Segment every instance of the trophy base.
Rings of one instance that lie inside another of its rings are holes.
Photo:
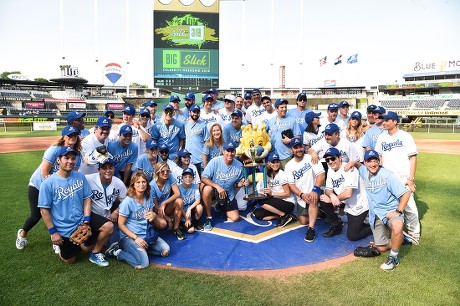
[[[259,195],[252,194],[248,194],[243,197],[244,200],[260,200],[268,198],[268,196],[263,194],[257,194]]]

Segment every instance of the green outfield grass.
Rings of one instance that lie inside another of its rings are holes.
[[[403,246],[401,253],[401,264],[392,272],[382,272],[378,268],[386,256],[368,259],[361,258],[328,270],[295,275],[283,278],[274,277],[256,278],[244,276],[219,276],[163,269],[152,266],[142,271],[136,271],[126,264],[110,259],[110,267],[100,268],[90,263],[86,254],[80,256],[78,263],[71,265],[64,264],[54,255],[48,235],[41,221],[29,234],[29,244],[22,252],[16,249],[14,243],[18,228],[22,227],[25,218],[28,214],[27,186],[30,175],[40,163],[43,151],[0,155],[0,179],[2,222],[0,265],[2,273],[0,291],[2,305],[314,305],[460,305],[460,263],[458,248],[460,241],[458,233],[460,214],[460,187],[458,156],[427,153],[419,154],[416,178],[417,190],[416,196],[422,220],[422,238],[420,246]]]

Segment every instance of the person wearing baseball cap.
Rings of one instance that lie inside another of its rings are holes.
[[[284,99],[276,99],[275,106],[277,115],[268,121],[267,126],[267,131],[271,139],[272,149],[276,151],[279,156],[281,161],[281,166],[283,170],[286,164],[290,160],[292,155],[289,146],[291,139],[302,136],[299,125],[293,117],[287,116],[287,107],[288,101]]]
[[[161,116],[156,115],[156,109],[158,105],[154,100],[148,100],[148,101],[144,103],[144,106],[149,109],[150,113],[150,119],[149,127],[150,127],[154,124],[161,119]]]
[[[381,165],[396,175],[403,184],[408,187],[411,192],[409,200],[404,212],[406,221],[407,235],[405,234],[405,241],[417,245],[419,243],[421,232],[418,209],[413,195],[416,191],[415,178],[418,151],[414,140],[411,134],[398,128],[398,123],[399,117],[397,113],[389,110],[383,117],[383,127],[385,132],[380,135],[376,142],[375,151],[379,153],[381,161]]]
[[[338,114],[338,115],[335,122],[339,127],[341,130],[345,128],[347,126],[349,118],[350,118],[348,115],[350,104],[346,101],[342,101],[339,103]]]
[[[268,196],[268,199],[259,200],[259,204],[253,212],[255,217],[260,220],[278,220],[277,226],[283,227],[289,224],[294,218],[291,214],[294,208],[294,198],[291,193],[287,177],[283,170],[280,169],[281,166],[279,156],[275,153],[268,154],[268,162],[266,166],[267,174],[267,185],[265,189],[263,179],[257,183],[257,189],[260,194],[264,194]]]
[[[293,138],[290,142],[290,149],[293,156],[291,160],[285,165],[284,172],[286,173],[291,193],[295,196],[297,205],[297,218],[300,223],[308,226],[304,240],[307,242],[313,242],[316,237],[314,229],[318,212],[318,202],[321,189],[325,179],[324,169],[320,163],[313,163],[309,154],[305,154],[305,150],[301,138]]]
[[[147,117],[145,117],[146,111],[143,107],[143,114],[145,118],[142,123],[145,127],[142,126],[139,121],[139,118],[135,118],[136,113],[136,109],[131,105],[126,105],[123,110],[122,123],[112,130],[109,136],[110,141],[118,140],[120,133],[120,129],[124,126],[130,126],[132,129],[132,137],[131,141],[137,145],[138,152],[136,153],[139,155],[144,153],[145,149],[145,142],[150,139],[150,135],[147,130],[148,122]]]
[[[335,123],[337,118],[338,114],[339,105],[335,103],[331,103],[328,105],[327,112],[327,117],[321,118],[320,121],[320,125],[322,128],[320,129],[320,133],[322,133],[325,126],[326,126],[331,123]]]
[[[126,186],[129,186],[130,181],[133,168],[133,164],[137,161],[138,155],[138,148],[137,144],[132,141],[134,129],[128,125],[122,125],[119,131],[119,137],[117,141],[111,141],[107,146],[107,150],[113,157],[116,162],[115,167],[115,176],[119,178],[123,181]]]
[[[41,184],[38,203],[44,223],[47,228],[51,238],[52,243],[59,246],[60,250],[60,258],[66,263],[75,263],[78,255],[82,249],[90,253],[89,260],[99,266],[104,267],[109,265],[101,251],[113,231],[113,223],[109,220],[96,214],[91,214],[91,199],[92,191],[84,175],[74,170],[78,153],[72,146],[62,146],[58,155],[60,156],[56,160],[59,165],[59,170],[48,178]],[[97,236],[94,247],[85,244],[77,245],[70,241],[70,236],[82,222],[88,224]],[[69,194],[65,197],[55,196],[58,192],[63,192]]]
[[[366,111],[367,117],[366,117],[367,119],[363,126],[364,128],[364,132],[365,132],[375,124],[375,119],[373,115],[373,112],[377,106],[373,104],[369,104],[371,105],[368,105]]]
[[[188,92],[184,97],[185,103],[185,107],[181,109],[180,110],[180,114],[185,117],[185,118],[187,121],[190,117],[190,110],[193,105],[197,105],[195,103],[195,94],[191,93],[193,92]]]
[[[220,123],[221,118],[219,114],[215,111],[213,109],[213,99],[212,95],[208,94],[207,94],[203,96],[202,108],[200,114],[200,119],[204,121],[206,123],[208,130],[210,129],[211,125],[215,124],[216,123]]]
[[[359,161],[363,161],[363,157],[365,151],[363,147],[364,134],[364,130],[362,120],[361,122],[362,116],[359,111],[353,111],[350,116],[347,126],[341,130],[341,137],[348,140],[352,143],[356,150],[359,156]]]
[[[176,156],[178,151],[184,147],[186,134],[185,134],[184,123],[181,122],[174,117],[174,107],[169,104],[164,106],[163,116],[162,119],[153,126],[151,132],[151,138],[157,141],[160,145],[165,144],[167,145],[170,154],[169,157],[172,161]]]
[[[237,145],[231,141],[224,144],[224,148],[223,155],[212,158],[203,172],[202,177],[202,182],[204,186],[202,189],[202,197],[206,214],[206,220],[204,224],[204,230],[209,231],[213,229],[212,214],[212,205],[214,200],[218,200],[220,206],[226,213],[227,218],[234,222],[239,221],[239,216],[238,203],[236,199],[237,191],[244,186],[249,186],[249,181],[243,177],[243,164],[235,158]]]
[[[276,110],[273,105],[271,98],[268,96],[263,96],[261,99],[265,112],[263,112],[260,116],[254,117],[252,117],[252,124],[253,126],[258,125],[260,125],[259,126],[263,124],[267,125],[268,121],[273,118],[277,116],[277,114]]]
[[[103,112],[103,116],[104,116],[110,119],[112,122],[112,124],[115,119],[115,114],[113,110],[108,109]]]
[[[252,94],[250,92],[246,92],[243,97],[243,108],[242,108],[244,112],[247,112],[249,107],[252,105]]]
[[[240,143],[240,140],[242,136],[242,128],[241,128],[244,124],[242,120],[243,118],[243,114],[241,110],[235,109],[231,114],[230,116],[232,121],[224,125],[223,130],[223,140],[225,143],[231,141],[237,144],[237,147]]]
[[[385,132],[384,128],[383,127],[383,116],[386,112],[385,108],[381,106],[376,106],[373,111],[372,115],[375,121],[375,123],[373,126],[366,130],[363,141],[363,147],[367,150],[375,149],[376,147],[376,142],[380,135]]]
[[[231,94],[227,94],[224,98],[224,107],[220,109],[219,109],[218,113],[220,117],[220,123],[223,127],[226,124],[231,122],[231,115],[232,113],[235,109],[235,96]]]
[[[155,140],[149,139],[146,143],[145,153],[139,155],[137,160],[135,164],[136,168],[135,167],[134,172],[138,171],[142,171],[147,177],[150,182],[153,178],[154,166],[161,161],[159,154],[159,145]]]
[[[347,238],[351,241],[359,240],[369,236],[372,232],[365,220],[368,215],[368,201],[365,186],[360,179],[358,171],[345,171],[341,157],[341,153],[338,149],[331,147],[325,152],[324,156],[329,168],[326,181],[325,194],[320,196],[320,206],[325,214],[327,222],[331,224],[328,232],[323,233],[324,237],[329,238],[342,233],[343,223],[335,211],[338,207],[344,207],[344,211],[347,213],[348,221]]]
[[[252,90],[252,95],[251,93],[252,100],[251,105],[248,106],[246,112],[246,122],[249,124],[254,124],[253,122],[257,123],[257,118],[262,115],[265,111],[265,109],[263,105],[262,106],[261,94],[260,90],[256,88]],[[248,100],[250,99],[245,99],[245,104],[250,101]]]
[[[192,169],[194,173],[194,179],[191,181],[198,186],[200,186],[201,182],[200,176],[198,175],[198,171],[196,167],[196,166],[191,163],[191,158],[192,154],[188,151],[185,149],[183,149],[178,152],[177,158],[176,156],[175,162],[177,166],[173,170],[172,168],[172,173],[177,182],[178,185],[182,184],[182,173],[184,169]]]
[[[302,92],[300,93],[299,93],[296,99],[296,103],[297,107],[289,110],[287,113],[288,116],[290,116],[294,117],[297,123],[299,124],[301,132],[305,131],[307,125],[305,121],[305,115],[311,110],[307,108],[307,98],[306,93]]]
[[[193,182],[196,178],[196,172],[191,168],[186,168],[184,169],[177,167],[181,172],[180,177],[180,183],[178,182],[179,191],[184,203],[181,215],[181,226],[185,229],[187,233],[192,234],[195,230],[199,231],[203,231],[203,226],[200,221],[199,221],[203,212],[203,206],[199,203],[201,203],[201,196],[198,185]]]
[[[79,137],[83,140],[86,136],[90,135],[90,131],[85,128],[85,122],[84,118],[86,115],[86,113],[82,113],[74,111],[72,111],[68,113],[67,118],[67,124],[76,128],[79,132]]]
[[[220,101],[217,100],[219,92],[218,91],[216,88],[210,88],[206,93],[212,97],[212,105],[211,107],[213,111],[217,111],[222,108],[224,107],[224,103]]]
[[[203,159],[203,149],[205,141],[209,138],[209,130],[206,125],[204,121],[200,119],[200,108],[197,104],[193,104],[190,108],[190,116],[187,122],[184,127],[186,137],[185,144],[185,149],[191,153],[191,163],[197,168],[197,172],[199,176],[201,176]]]
[[[400,263],[399,258],[399,251],[403,241],[404,213],[411,195],[409,188],[403,184],[393,172],[380,165],[380,157],[378,152],[374,150],[367,150],[364,156],[364,166],[359,163],[356,166],[367,190],[367,194],[369,206],[369,221],[375,242],[375,247],[381,252],[391,251],[387,259],[379,268],[385,271],[391,271]]]
[[[319,133],[320,125],[320,120],[321,112],[317,112],[312,111],[305,113],[305,117],[304,119],[307,126],[303,133],[303,143],[305,147],[307,151],[311,146],[322,138],[324,137],[323,133]]]

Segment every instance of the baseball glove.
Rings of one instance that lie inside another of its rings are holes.
[[[90,238],[92,234],[91,229],[91,228],[88,224],[84,223],[80,225],[79,225],[76,230],[72,233],[70,237],[70,241],[77,245],[79,245],[83,243]]]
[[[354,255],[358,257],[371,257],[378,256],[381,254],[379,250],[371,245],[364,247],[357,247],[354,251]]]

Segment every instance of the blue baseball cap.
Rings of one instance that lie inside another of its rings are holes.
[[[100,163],[98,163],[98,169],[102,168],[105,164],[110,164],[114,166],[115,166],[116,162],[112,159],[106,159],[104,162]]]
[[[368,150],[370,151],[366,151],[364,155],[364,159],[365,161],[369,161],[369,160],[374,158],[378,160],[380,160],[379,153],[374,150]]]
[[[189,150],[183,149],[179,151],[177,155],[180,157],[185,157],[187,155],[191,155],[191,152],[187,151]]]
[[[382,106],[376,106],[374,110],[373,109],[373,113],[377,113],[382,114],[386,113],[386,111],[384,107]]]
[[[235,143],[231,141],[230,141],[224,144],[224,150],[233,149],[235,150],[237,147]]]
[[[279,155],[275,154],[277,153],[272,153],[270,154],[269,154],[267,159],[268,159],[269,162],[273,162],[274,160],[278,160],[278,161],[280,160]]]
[[[195,95],[192,93],[191,92],[187,93],[184,97],[184,99],[191,100],[195,100]]]
[[[153,139],[149,139],[146,143],[146,148],[150,150],[154,148],[158,148],[159,146],[156,140]]]
[[[128,114],[129,115],[134,116],[136,113],[136,111],[134,107],[130,105],[128,105],[124,107],[123,112],[124,113]]]
[[[334,110],[338,110],[339,107],[338,104],[334,103],[330,103],[328,106],[328,111]]]
[[[202,99],[202,101],[204,101],[209,99],[214,100],[213,96],[210,94],[205,94]]]
[[[172,95],[169,100],[169,102],[179,102],[182,100],[178,97],[180,96],[174,95]]]
[[[187,174],[191,174],[189,175],[195,176],[195,173],[193,169],[189,168],[185,168],[182,172],[182,176]]]
[[[170,110],[174,112],[174,107],[172,105],[168,104],[164,106],[164,111],[169,110]]]
[[[334,123],[331,123],[329,124],[325,127],[324,132],[331,135],[336,132],[338,133],[340,132],[340,128]]]
[[[217,95],[218,95],[218,90],[214,88],[210,88],[207,92],[209,95],[209,93],[213,93]]]
[[[75,153],[73,154],[77,155],[77,151],[71,147],[69,146],[64,146],[60,149],[59,154],[59,156],[63,156],[69,153]]]
[[[156,108],[157,104],[154,100],[149,100],[143,104],[145,105],[143,106],[148,107],[155,106]]]
[[[368,113],[372,113],[375,109],[377,106],[373,104],[372,104],[367,107],[367,111]]]
[[[241,118],[243,117],[243,113],[238,109],[235,109],[231,114],[231,116],[237,116]]]
[[[305,121],[308,125],[309,124],[313,121],[314,118],[319,118],[321,114],[321,112],[315,113],[317,112],[310,111],[305,114]]]
[[[198,111],[198,112],[200,111],[200,107],[196,104],[194,104],[190,107],[190,111],[193,112]]]
[[[105,116],[109,113],[110,113],[115,116],[115,115],[114,111],[110,110],[105,110],[103,113],[104,117]]]
[[[350,116],[351,119],[355,118],[359,120],[360,122],[362,118],[362,117],[361,113],[358,111],[353,111]]]
[[[296,146],[300,144],[301,146],[302,144],[302,140],[300,138],[296,137],[294,138],[292,138],[290,142],[290,146],[291,148]]]
[[[278,108],[280,105],[285,104],[287,105],[288,103],[288,101],[284,99],[277,99],[275,103],[275,107]]]
[[[351,105],[346,101],[341,101],[339,104],[339,108],[345,107],[349,107]]]
[[[127,125],[123,125],[120,129],[120,132],[119,133],[123,135],[129,134],[133,134],[133,131],[131,126]]]
[[[82,118],[82,117],[86,116],[86,113],[80,113],[75,111],[71,111],[73,112],[68,113],[67,118],[67,123],[70,124],[73,120]]]
[[[64,136],[70,136],[72,134],[80,134],[79,130],[72,126],[67,126],[61,131],[61,135]]]
[[[307,100],[307,96],[306,93],[302,92],[300,93],[299,93],[296,99],[297,101],[304,100],[304,99]]]
[[[146,115],[150,116],[150,110],[147,108],[145,107],[141,109],[139,114],[141,115],[148,114]]]
[[[384,116],[383,114],[383,119],[385,120],[389,119],[396,120],[397,122],[398,118],[398,114],[397,113],[392,111],[388,111]]]
[[[341,156],[341,152],[336,148],[334,147],[330,147],[324,154],[324,156]]]
[[[111,127],[112,125],[111,120],[104,116],[100,117],[99,117],[96,123],[96,126],[101,128],[106,127],[112,128]]]
[[[252,91],[252,94],[258,93],[261,94],[261,93],[260,89],[256,88],[255,87]]]
[[[161,151],[165,151],[169,152],[169,147],[165,144],[161,144],[159,148],[160,153]]]
[[[244,94],[244,99],[252,99],[252,94],[248,92]]]

